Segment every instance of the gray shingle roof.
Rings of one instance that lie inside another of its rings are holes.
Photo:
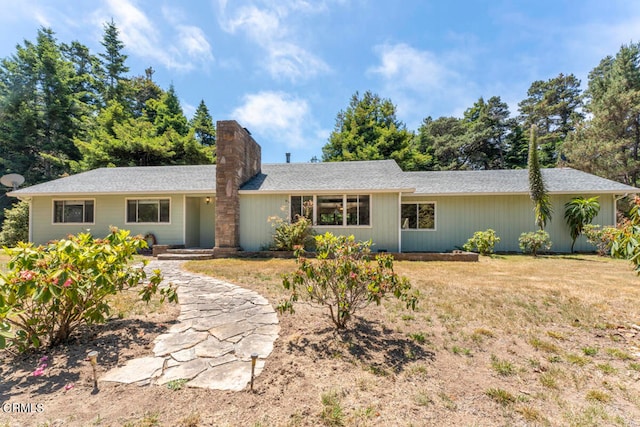
[[[135,193],[180,193],[215,192],[216,172],[216,165],[194,165],[192,166],[164,166],[101,168],[43,183],[13,191],[8,195],[15,196],[52,195]]]
[[[380,191],[393,191],[412,192],[415,188],[415,194],[437,195],[492,194],[528,194],[528,170],[456,171],[403,172],[393,160],[378,161],[272,164],[262,164],[262,172],[244,185],[241,190],[249,192],[283,192]],[[171,166],[102,168],[13,191],[8,194],[14,196],[102,194],[188,193],[215,194],[216,165],[196,165],[192,166]],[[550,193],[612,193],[619,194],[640,192],[635,188],[569,168],[543,169],[543,176]]]
[[[393,190],[398,191],[409,188],[403,185],[402,171],[394,160],[382,160],[380,161],[367,161],[306,163],[263,164],[261,173],[242,186],[241,191],[281,192],[334,191],[338,190],[349,191],[372,191]]]
[[[462,171],[446,171],[408,172],[404,174],[405,185],[416,188],[415,194],[436,195],[491,194],[528,194],[528,169],[518,170]],[[553,169],[543,169],[542,174],[549,193],[563,193],[567,194],[582,193],[613,193],[617,194],[638,193],[640,189],[570,168],[555,168]]]

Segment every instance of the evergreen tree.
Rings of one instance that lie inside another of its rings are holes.
[[[4,143],[0,146],[0,157],[4,172],[15,172],[25,175],[28,185],[58,177],[69,171],[70,161],[78,160],[80,155],[73,142],[74,138],[86,131],[86,122],[89,118],[90,111],[83,99],[83,93],[76,93],[78,82],[82,77],[77,74],[73,64],[62,54],[69,51],[69,47],[57,43],[52,30],[43,28],[38,31],[36,44],[27,41],[21,46],[17,46],[15,54],[3,60],[0,66],[0,138]]]
[[[420,153],[428,155],[431,161],[427,169],[438,170],[458,170],[468,168],[468,159],[467,154],[464,148],[467,144],[466,139],[466,129],[462,120],[454,117],[441,117],[435,120],[430,117],[426,117],[418,130],[416,141],[417,149]]]
[[[564,152],[571,166],[602,176],[632,185],[640,185],[640,43],[622,46],[615,57],[608,56],[590,73],[585,109],[591,115],[590,120],[585,121],[569,139],[565,145]]]
[[[147,118],[155,124],[158,134],[162,134],[171,128],[180,135],[184,136],[188,134],[189,130],[188,122],[184,114],[173,85],[171,85],[168,91],[163,94],[159,101],[152,99],[146,102]]]
[[[466,126],[464,151],[466,152],[467,162],[471,169],[502,169],[505,165],[506,138],[510,126],[508,106],[498,96],[493,96],[486,103],[482,97],[470,108],[465,111],[463,121]]]
[[[529,186],[530,196],[534,204],[535,220],[541,231],[551,219],[552,213],[552,208],[550,198],[549,198],[541,171],[538,156],[537,131],[534,125],[531,130],[529,146],[528,165]]]
[[[104,85],[105,89],[104,94],[104,98],[105,102],[115,99],[123,103],[124,92],[123,83],[126,79],[125,75],[130,69],[126,65],[127,55],[123,54],[124,44],[119,37],[119,31],[113,19],[103,25],[104,34],[101,43],[106,52],[98,54],[102,59],[102,65],[104,69]]]
[[[122,83],[125,87],[126,104],[134,117],[140,117],[145,114],[152,123],[155,119],[155,111],[148,110],[147,102],[152,99],[159,102],[165,92],[152,80],[154,70],[150,67],[145,70],[145,76],[136,76]]]
[[[340,161],[394,159],[404,169],[420,170],[430,159],[422,154],[415,150],[413,136],[403,123],[396,118],[396,108],[390,100],[381,98],[377,95],[367,91],[361,98],[357,91],[352,97],[348,108],[338,113],[335,126],[327,144],[323,148],[323,161]]]
[[[538,130],[538,138],[542,157],[540,161],[543,167],[555,167],[558,161],[563,144],[570,132],[574,131],[577,125],[585,117],[581,111],[583,103],[579,80],[573,74],[565,75],[561,73],[557,77],[544,81],[534,81],[527,92],[527,98],[519,103],[520,116],[519,120],[522,128],[529,128],[535,125]]]
[[[194,130],[197,141],[201,144],[207,146],[211,146],[215,144],[215,129],[212,118],[206,105],[202,99],[190,123],[192,129]]]

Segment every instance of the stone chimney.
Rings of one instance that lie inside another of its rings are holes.
[[[216,175],[215,237],[215,245],[214,252],[234,252],[240,250],[240,204],[238,192],[241,186],[261,171],[261,148],[252,137],[248,130],[242,127],[234,120],[218,121],[216,131],[216,152],[217,156]]]

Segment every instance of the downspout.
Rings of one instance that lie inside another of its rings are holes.
[[[402,194],[400,191],[398,194],[398,218],[397,222],[398,232],[398,253],[402,253],[402,230],[401,226],[402,216],[401,218],[402,212],[402,208],[401,210],[402,204],[401,205],[402,199]]]

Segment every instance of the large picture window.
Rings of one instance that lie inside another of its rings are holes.
[[[290,208],[291,206],[290,217],[293,222],[298,216],[305,216],[313,221],[313,225],[324,226],[370,226],[370,218],[371,204],[369,195],[305,195],[303,196],[291,196]]]
[[[127,200],[127,223],[170,223],[170,199],[140,199],[134,200]]]
[[[404,229],[431,230],[435,230],[435,203],[431,202],[427,203],[403,203],[401,206],[401,228]]]
[[[94,223],[94,200],[54,200],[54,208],[53,223]]]

